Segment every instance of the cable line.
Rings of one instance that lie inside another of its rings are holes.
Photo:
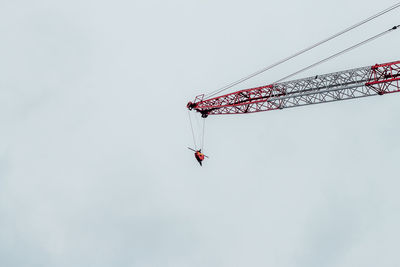
[[[203,118],[203,127],[202,140],[202,144],[201,148],[203,151],[204,147],[204,142],[205,128],[205,118]]]
[[[190,114],[190,112],[188,109],[188,114],[191,128],[193,140],[195,148],[196,151],[197,149],[197,147],[195,137],[193,126]]]
[[[394,26],[394,27],[381,33],[374,36],[354,45],[348,48],[337,53],[317,62],[302,69],[282,78],[274,83],[275,84],[281,82],[298,74],[316,66],[334,58],[339,56],[352,50],[356,48],[374,40],[395,30],[400,27],[400,25],[396,26]]]
[[[366,19],[362,20],[362,21],[351,26],[321,41],[316,43],[315,44],[296,53],[273,64],[236,81],[229,84],[206,95],[204,98],[209,98],[224,91],[228,89],[260,74],[281,64],[306,52],[323,44],[356,28],[370,21],[391,11],[399,7],[400,7],[400,2],[397,3]]]

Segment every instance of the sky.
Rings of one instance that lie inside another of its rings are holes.
[[[0,7],[0,265],[13,267],[94,266],[174,266],[274,266],[278,267],[301,266],[399,266],[398,248],[400,216],[398,209],[399,167],[400,95],[395,94],[253,114],[207,118],[204,151],[209,157],[200,168],[187,147],[193,145],[186,106],[198,94],[210,92],[307,47],[394,4],[391,0],[284,1],[172,0],[167,1],[87,0],[53,1],[2,0]],[[312,51],[244,83],[232,90],[268,84],[308,65],[399,24],[400,8]],[[400,32],[395,32],[293,78],[299,78],[399,60]]]

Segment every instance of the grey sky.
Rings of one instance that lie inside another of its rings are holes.
[[[398,248],[400,217],[398,210],[399,163],[400,144],[398,140],[400,112],[400,94],[241,116],[209,117],[207,121],[205,152],[211,156],[201,169],[188,149],[192,142],[185,104],[197,94],[212,91],[289,55],[394,4],[390,0],[320,1],[203,1],[185,0],[157,1],[49,1],[2,0],[0,7],[0,266],[7,266],[253,266],[350,266],[399,266]],[[349,46],[399,24],[399,9],[301,57],[245,83],[243,87],[267,84]],[[395,32],[350,53],[302,74],[298,78],[398,60],[400,32]]]

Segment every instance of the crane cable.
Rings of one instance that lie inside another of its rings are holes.
[[[195,135],[194,131],[191,117],[190,112],[188,109],[188,115],[190,123],[192,135],[195,148],[195,150],[197,150],[196,139],[195,140]]]
[[[372,41],[399,28],[400,28],[400,24],[390,29],[385,31],[365,40],[350,47],[326,58],[308,66],[302,69],[282,78],[275,82],[273,83],[275,84],[281,82],[298,74],[316,66],[332,59],[350,51],[356,48]]]
[[[205,128],[205,118],[203,118],[203,125],[202,140],[202,144],[201,148],[203,151],[204,147],[204,142]]]
[[[364,20],[349,27],[344,30],[337,33],[319,42],[315,43],[315,44],[296,53],[273,64],[236,81],[229,84],[206,95],[205,95],[204,99],[209,98],[226,90],[245,81],[258,75],[283,63],[304,53],[323,44],[356,28],[370,21],[391,11],[399,7],[400,7],[400,2],[399,2]]]
[[[193,140],[194,146],[196,151],[198,147],[197,148],[195,133],[193,126],[192,120],[191,117],[190,112],[188,109],[188,115],[191,129]],[[201,146],[199,147],[202,151],[204,149],[204,145],[205,127],[205,118],[203,118],[203,123],[201,141]]]

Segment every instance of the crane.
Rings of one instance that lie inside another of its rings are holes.
[[[319,61],[295,72],[271,84],[241,90],[218,96],[222,92],[268,70],[286,62],[348,32],[362,25],[399,7],[400,2],[368,18],[302,50],[294,54],[228,85],[206,95],[202,94],[195,97],[194,101],[187,102],[187,106],[189,118],[195,149],[189,148],[199,154],[204,147],[204,137],[205,119],[203,125],[200,149],[197,149],[196,140],[190,113],[191,109],[197,111],[204,119],[211,115],[244,114],[303,106],[358,98],[400,92],[400,60],[386,63],[377,64],[370,66],[352,69],[290,81],[286,80],[302,72],[341,55],[398,29],[400,24]]]
[[[393,62],[358,68],[300,79],[242,90],[208,99],[205,99],[203,94],[196,97],[194,101],[187,104],[188,110],[195,110],[200,113],[204,119],[210,115],[235,114],[242,114],[282,109],[307,105],[323,103],[393,93],[400,91],[400,61]]]

